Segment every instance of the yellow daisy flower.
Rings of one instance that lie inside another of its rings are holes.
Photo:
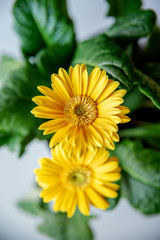
[[[53,210],[58,211],[67,212],[68,217],[72,217],[75,212],[77,205],[82,214],[89,215],[89,204],[101,209],[105,209],[109,207],[109,203],[106,201],[105,197],[110,198],[115,198],[119,195],[116,191],[119,189],[119,184],[111,183],[120,179],[120,173],[121,169],[118,165],[118,157],[109,157],[109,152],[104,148],[97,148],[93,151],[90,150],[84,153],[81,158],[76,158],[76,156],[69,157],[65,151],[62,151],[58,144],[56,147],[52,149],[52,159],[44,158],[40,159],[39,163],[41,167],[40,169],[35,169],[34,172],[36,175],[36,180],[43,189],[39,196],[43,198],[43,202],[49,202],[53,200],[54,204]]]
[[[36,117],[48,119],[53,119],[40,125],[39,129],[44,131],[44,135],[56,132],[50,140],[50,149],[60,142],[66,149],[68,144],[71,144],[76,147],[77,156],[81,156],[82,152],[89,148],[93,150],[96,146],[100,147],[104,146],[109,149],[114,149],[114,145],[113,141],[117,142],[119,141],[119,137],[117,133],[118,129],[117,124],[130,121],[129,117],[124,115],[129,112],[128,107],[120,106],[123,102],[122,98],[125,94],[127,90],[120,90],[114,91],[120,83],[107,78],[105,70],[101,71],[99,67],[95,67],[89,76],[88,75],[86,66],[84,64],[69,68],[69,76],[64,69],[60,68],[57,74],[51,75],[52,87],[54,90],[44,86],[38,86],[39,91],[46,96],[37,96],[32,99],[38,106],[33,109],[32,112]]]

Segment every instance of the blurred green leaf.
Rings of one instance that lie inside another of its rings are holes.
[[[127,174],[123,174],[123,179],[122,190],[125,196],[128,199],[132,206],[136,208],[142,212],[146,214],[152,214],[159,213],[160,211],[160,189],[155,188],[145,184],[132,177],[131,175]]]
[[[150,98],[157,108],[160,108],[160,85],[158,81],[156,81],[143,73],[141,71],[137,70],[136,71],[136,77],[135,84],[137,84],[139,88],[140,91],[145,95]]]
[[[132,64],[127,56],[122,49],[115,44],[111,39],[104,35],[100,35],[100,36],[94,38],[80,43],[79,44],[75,53],[72,64],[74,64],[72,65],[84,63],[86,64],[88,68],[92,68],[96,66],[100,67],[102,69],[106,70],[106,71],[109,76],[110,77],[115,80],[120,81],[122,89],[123,88],[124,88],[128,89],[132,87],[132,85],[134,78],[133,68]]]
[[[38,230],[43,233],[56,240],[87,240],[91,240],[93,239],[93,235],[88,223],[90,219],[94,218],[92,216],[88,217],[84,216],[77,210],[75,214],[71,219],[67,218],[67,215],[64,213],[55,213],[49,210],[48,205],[48,204],[43,203],[41,199],[38,197],[40,190],[37,186],[35,189],[31,191],[27,197],[22,200],[18,202],[18,206],[24,211],[42,218],[43,220],[42,224],[38,225]]]
[[[43,49],[43,55],[41,52],[41,56],[38,57],[38,66],[40,66],[40,70],[44,71],[44,69],[47,65],[46,66],[46,62],[50,61],[50,69],[55,67],[56,60],[54,59],[58,57],[58,63],[62,61],[61,65],[63,66],[64,62],[71,58],[73,51],[75,47],[75,36],[72,22],[68,16],[66,6],[66,0],[17,0],[14,5],[13,10],[14,17],[15,21],[15,29],[19,36],[21,41],[21,45],[23,53],[27,56],[35,56],[39,51]]]
[[[116,156],[119,156],[120,164],[123,170],[122,174],[122,178],[121,189],[122,196],[125,196],[134,207],[146,214],[151,214],[160,212],[160,152],[150,149],[144,148],[141,142],[136,140],[134,141],[128,139],[123,141],[116,145],[116,148],[114,152]]]
[[[145,138],[157,139],[158,141],[158,138],[160,143],[160,123],[151,123],[153,124],[149,124],[145,125],[132,128],[128,128],[120,131],[120,137],[127,137],[142,138],[147,139]]]
[[[118,144],[117,144],[115,152],[116,154],[119,158],[122,169],[134,178],[143,183],[155,188],[160,189],[160,152],[151,149],[143,148],[142,144],[138,141],[125,140]]]
[[[118,39],[128,41],[136,40],[139,38],[149,35],[151,32],[156,20],[156,16],[154,12],[151,10],[140,10],[130,14],[127,16],[117,20],[115,24],[109,28],[109,29],[106,33],[108,36],[114,39]]]
[[[108,4],[109,2],[109,7],[108,16],[121,17],[125,16],[137,10],[139,10],[142,4],[141,0],[136,0],[132,1],[128,0],[107,0]]]
[[[93,235],[89,226],[88,223],[91,217],[87,217],[82,215],[79,211],[76,211],[75,215],[70,219],[68,219],[65,213],[59,213],[55,214],[51,213],[50,215],[46,216],[44,223],[38,226],[38,230],[43,233],[55,239],[56,240],[85,240],[91,240],[93,239]]]
[[[44,81],[42,77],[37,70],[33,67],[29,65],[22,65],[22,62],[18,65],[17,61],[12,60],[12,65],[11,63],[11,59],[7,58],[2,58],[0,65],[0,69],[3,68],[4,72],[0,81],[0,134],[1,139],[0,142],[0,146],[7,145],[12,150],[18,149],[20,156],[24,151],[25,147],[36,135],[39,123],[38,119],[34,118],[30,112],[34,105],[31,100],[34,95],[37,95],[37,85],[39,85]]]

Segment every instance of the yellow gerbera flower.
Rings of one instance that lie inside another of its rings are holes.
[[[120,173],[121,169],[118,165],[118,157],[109,157],[109,151],[105,150],[105,148],[97,148],[93,151],[90,150],[84,153],[81,158],[76,158],[76,156],[69,157],[67,153],[60,148],[58,144],[56,147],[52,149],[52,159],[44,158],[40,159],[39,163],[42,168],[34,170],[38,184],[44,189],[40,194],[40,197],[42,197],[44,202],[49,202],[53,200],[55,201],[53,209],[54,211],[58,211],[67,212],[68,217],[72,217],[75,211],[77,205],[82,214],[89,215],[89,203],[100,209],[105,209],[109,207],[109,203],[106,201],[105,197],[110,198],[116,198],[118,194],[116,191],[120,188],[118,184],[112,182],[120,179]]]
[[[44,135],[56,132],[50,140],[50,148],[54,147],[59,141],[66,149],[68,144],[71,144],[76,147],[77,156],[79,156],[87,149],[93,149],[97,146],[100,147],[104,146],[110,149],[114,149],[113,141],[117,142],[119,141],[119,137],[117,133],[118,130],[117,123],[125,123],[131,120],[125,114],[129,112],[128,107],[120,106],[123,102],[122,98],[126,92],[125,90],[120,90],[114,91],[120,83],[109,79],[104,70],[102,72],[99,67],[95,67],[89,76],[88,75],[86,66],[84,64],[69,68],[69,76],[64,69],[60,68],[57,74],[53,74],[51,78],[53,90],[44,86],[38,86],[39,91],[46,96],[37,96],[32,99],[38,106],[33,109],[32,112],[36,117],[48,119],[53,119],[40,125],[39,129],[44,131]]]

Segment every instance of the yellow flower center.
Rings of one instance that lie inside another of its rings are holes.
[[[95,119],[97,115],[97,109],[96,104],[90,97],[84,96],[75,96],[77,97],[72,97],[66,104],[64,109],[64,113],[66,120],[75,126],[85,126],[92,123]]]
[[[85,183],[86,183],[86,178],[87,178],[85,174],[81,172],[74,172],[69,175],[69,180],[72,184],[77,185],[81,185]]]

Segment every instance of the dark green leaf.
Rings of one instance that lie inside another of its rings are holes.
[[[132,206],[136,208],[142,212],[146,214],[150,214],[159,213],[160,211],[160,189],[155,188],[145,184],[139,181],[132,177],[128,174],[124,174],[123,177],[123,179],[122,190],[125,196],[126,197],[127,197]]]
[[[55,57],[54,50],[55,52],[54,45],[56,49],[58,45],[58,47],[66,48],[66,51],[64,51],[64,56],[72,54],[75,44],[75,37],[72,23],[67,14],[66,5],[65,0],[17,0],[14,5],[13,10],[15,21],[15,29],[19,36],[21,41],[21,45],[23,52],[26,56],[35,56],[41,49],[48,48],[50,49],[52,47],[53,54]]]
[[[100,36],[94,38],[80,43],[78,46],[73,59],[73,65],[78,64],[84,63],[88,66],[86,67],[92,68],[96,66],[98,66],[102,69],[106,70],[107,73],[112,79],[120,81],[122,87],[127,89],[132,87],[132,83],[134,79],[133,67],[132,64],[127,56],[122,49],[115,44],[111,39],[104,35],[100,35]]]
[[[36,62],[39,70],[43,73],[50,78],[51,74],[53,73],[57,73],[60,66],[64,68],[65,69],[67,68],[71,60],[72,55],[71,55],[73,47],[73,45],[67,46],[61,46],[57,45],[56,47],[55,45],[49,48],[43,49],[36,55]]]
[[[124,97],[125,105],[127,107],[131,110],[129,111],[132,112],[139,108],[140,108],[140,107],[142,104],[145,97],[139,90],[137,86],[135,86],[129,91],[128,91]]]
[[[119,157],[121,168],[131,176],[141,182],[155,188],[160,189],[160,152],[152,150],[153,149],[144,149],[141,143],[137,141],[126,140],[117,145],[115,152],[115,154]]]
[[[151,35],[150,36],[148,41],[146,51],[147,49],[147,55],[148,53],[149,57],[157,61],[160,61],[160,43],[159,45],[160,41],[160,30],[157,26],[155,27],[154,28]]]
[[[108,36],[114,39],[126,40],[129,41],[138,39],[138,38],[146,36],[151,33],[153,27],[155,23],[156,17],[155,13],[151,10],[139,10],[139,11],[132,13],[129,15],[120,19],[118,19],[114,25],[110,27],[110,28],[106,33]]]
[[[155,105],[159,108],[160,108],[160,84],[158,82],[138,70],[136,72],[137,77],[136,75],[135,85],[136,84],[137,84],[139,88],[140,91],[145,95],[150,98]]]
[[[11,67],[11,59],[3,59],[0,64],[0,69],[3,68],[4,72],[0,81],[0,97],[1,95],[0,102],[0,135],[1,139],[0,142],[0,146],[4,145],[8,145],[12,151],[18,148],[20,156],[23,153],[24,149],[28,142],[29,142],[36,136],[36,132],[40,121],[33,117],[30,112],[34,105],[31,100],[34,95],[37,95],[37,85],[40,85],[42,83],[43,79],[37,70],[29,65],[25,66],[20,63],[17,67],[17,62],[12,60],[13,67]]]
[[[109,9],[108,16],[121,17],[125,16],[137,10],[139,10],[142,4],[141,0],[136,0],[132,1],[128,0],[107,0],[107,2],[108,2],[110,6]]]
[[[144,65],[143,68],[143,72],[147,75],[151,77],[153,79],[154,79],[155,82],[160,85],[160,63],[148,63]],[[159,56],[160,58],[160,55]]]

